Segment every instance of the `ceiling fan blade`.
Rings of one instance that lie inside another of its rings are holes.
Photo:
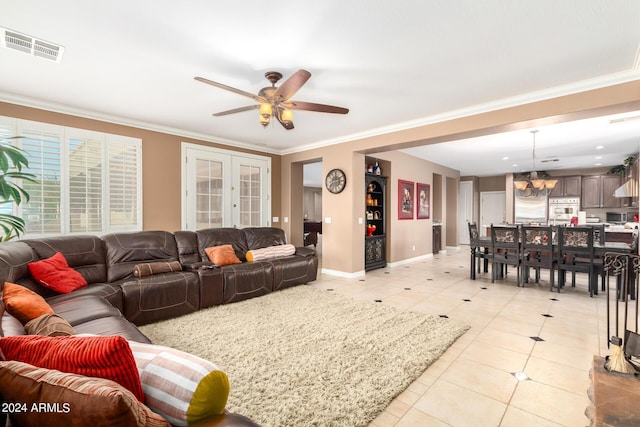
[[[294,129],[294,125],[292,121],[284,121],[282,118],[282,109],[276,106],[274,115],[280,123],[286,130],[290,130]]]
[[[303,69],[300,69],[292,75],[279,86],[276,90],[273,95],[275,102],[282,102],[286,101],[294,95],[307,81],[311,77],[311,73]]]
[[[223,116],[238,113],[252,110],[259,109],[260,105],[256,103],[256,105],[247,106],[221,112],[215,113],[212,115],[216,117]]]
[[[329,105],[315,103],[300,101],[290,101],[283,104],[285,107],[293,109],[311,111],[328,113],[341,114],[346,114],[350,111],[346,108]]]
[[[220,83],[201,77],[194,77],[194,79],[203,83],[207,84],[241,95],[251,98],[261,103],[268,102],[266,98],[257,95],[229,86]]]

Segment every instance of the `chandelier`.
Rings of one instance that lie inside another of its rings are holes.
[[[527,180],[522,180],[514,181],[514,185],[517,190],[524,190],[530,186],[537,190],[542,190],[544,189],[551,190],[557,185],[557,180],[551,179],[545,179],[538,177],[538,174],[536,170],[535,159],[535,140],[536,134],[539,130],[532,130],[531,132],[533,136],[533,149],[532,153],[533,163],[533,168]]]

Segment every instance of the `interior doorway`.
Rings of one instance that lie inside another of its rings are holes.
[[[487,227],[492,224],[504,223],[506,220],[506,191],[488,191],[480,193],[480,220],[478,226],[480,236],[487,236]]]
[[[316,250],[320,262],[321,262],[322,246],[322,185],[323,181],[322,170],[322,161],[307,163],[303,164],[303,205],[304,245],[312,247]]]

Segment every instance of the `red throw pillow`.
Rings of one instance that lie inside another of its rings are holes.
[[[123,336],[59,336],[53,337],[34,335],[4,337],[0,338],[0,348],[6,360],[13,360],[27,363],[33,366],[92,377],[105,378],[116,382],[132,392],[140,402],[144,402],[144,395],[138,370],[130,346]]]
[[[59,293],[68,293],[83,287],[87,285],[87,282],[81,274],[68,266],[68,264],[63,254],[58,252],[50,258],[28,264],[28,268],[31,274],[39,283],[48,288]]]
[[[7,312],[20,321],[23,325],[32,320],[46,314],[53,314],[54,312],[50,305],[45,301],[43,297],[23,286],[5,281],[2,296],[2,300]]]

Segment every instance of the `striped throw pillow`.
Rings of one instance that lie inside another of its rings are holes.
[[[246,257],[247,261],[252,262],[259,261],[271,258],[283,257],[295,254],[295,246],[291,244],[285,244],[283,245],[279,245],[271,246],[259,249],[251,250],[246,253]]]
[[[164,417],[174,426],[185,426],[211,416],[223,413],[225,408],[229,392],[229,383],[227,375],[214,364],[206,360],[182,351],[162,346],[129,341],[138,369],[145,397],[145,404],[154,411]]]
[[[0,388],[6,401],[21,405],[11,412],[12,424],[27,427],[54,426],[73,426],[77,425],[99,427],[144,426],[151,427],[170,427],[168,422],[136,399],[133,394],[115,382],[101,378],[89,377],[36,367],[26,363],[14,361],[0,362]]]

